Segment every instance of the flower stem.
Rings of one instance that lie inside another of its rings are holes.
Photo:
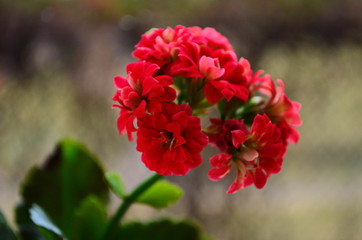
[[[138,197],[148,189],[155,183],[161,179],[163,178],[163,176],[156,173],[157,174],[155,174],[151,176],[143,182],[127,196],[124,199],[122,203],[119,207],[116,213],[111,219],[106,227],[106,228],[102,237],[101,240],[107,240],[112,239],[112,236],[117,228],[119,223],[131,205],[136,201]]]
[[[243,105],[236,110],[235,115],[240,119],[242,119],[245,114],[251,109],[256,106],[256,104],[252,102],[250,102],[248,103]]]

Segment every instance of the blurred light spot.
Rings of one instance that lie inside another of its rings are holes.
[[[134,28],[137,24],[138,21],[137,20],[134,16],[129,15],[125,15],[120,19],[118,24],[120,29],[124,31],[129,31]]]
[[[54,19],[55,13],[53,8],[47,7],[49,8],[45,8],[41,13],[41,17],[40,15],[42,21],[46,23],[52,21]]]

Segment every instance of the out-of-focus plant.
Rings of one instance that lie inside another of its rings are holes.
[[[113,172],[105,173],[97,158],[81,144],[68,139],[61,141],[53,153],[42,166],[31,168],[21,187],[22,200],[16,208],[16,222],[19,230],[15,234],[0,214],[0,239],[48,240],[63,239],[111,240],[116,239],[170,239],[189,240],[206,239],[196,224],[187,220],[160,219],[149,223],[125,222],[124,217],[130,207],[136,203],[145,204],[156,209],[166,208],[180,199],[183,193],[182,189],[164,179],[165,175],[185,175],[202,163],[201,151],[209,144],[218,148],[220,153],[210,158],[211,168],[207,176],[215,182],[227,177],[234,169],[235,177],[226,193],[231,194],[253,184],[259,189],[264,187],[270,175],[280,172],[288,144],[298,142],[299,134],[295,127],[301,125],[299,113],[300,104],[289,99],[284,92],[284,83],[280,80],[274,82],[272,78],[261,71],[253,71],[248,61],[242,58],[238,59],[228,39],[212,28],[207,28],[176,26],[175,28],[153,29],[143,35],[133,54],[139,61],[127,65],[127,77],[117,76],[114,80],[117,89],[113,99],[120,110],[117,124],[120,134],[127,134],[130,141],[137,137],[137,151],[142,152],[141,159],[147,168],[155,173],[131,191],[127,191],[119,174]],[[110,190],[122,201],[119,207],[110,218],[106,212]],[[200,118],[214,106],[218,109],[219,117],[210,119],[209,127],[202,128]]]

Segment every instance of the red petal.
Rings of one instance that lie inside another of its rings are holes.
[[[234,95],[234,91],[233,91],[228,88],[224,88],[221,92],[224,97],[227,101],[230,101],[231,99],[235,94]]]
[[[195,168],[199,166],[202,162],[202,159],[200,153],[201,149],[199,152],[193,154],[189,151],[185,151],[189,153],[190,153],[192,162],[189,165],[190,168]]]
[[[226,193],[228,194],[232,194],[234,193],[243,187],[243,177],[244,177],[241,171],[238,170],[237,173],[237,175],[232,183],[228,189]]]
[[[218,181],[222,179],[227,176],[230,172],[231,170],[231,166],[224,166],[226,167],[218,168],[214,168],[209,171],[208,174],[209,179],[213,181]]]
[[[128,81],[124,78],[120,76],[116,76],[114,79],[115,86],[118,88],[122,88],[128,86],[129,86]]]
[[[204,76],[209,79],[217,79],[221,77],[224,74],[225,70],[225,69],[217,67],[218,63],[217,59],[212,58],[210,57],[202,56],[199,61],[199,63],[200,73]]]
[[[174,122],[167,124],[165,127],[167,131],[168,132],[173,133],[175,135],[180,135],[181,131],[180,132],[180,127],[179,123],[175,122]]]
[[[142,95],[144,96],[150,92],[153,87],[155,87],[156,84],[158,84],[158,81],[154,78],[150,76],[148,77],[146,77],[143,82],[142,86],[143,92],[142,90]]]
[[[155,77],[159,83],[160,84],[163,86],[168,86],[173,84],[174,82],[172,78],[170,76],[166,75],[161,75],[156,77]]]
[[[151,113],[162,112],[162,104],[158,101],[149,101],[148,105],[147,107],[149,112]]]
[[[160,113],[155,113],[153,117],[149,119],[152,121],[152,127],[159,131],[164,131],[166,129],[166,125],[170,122],[169,121],[164,114]]]
[[[142,101],[136,109],[135,108],[133,112],[134,114],[137,118],[141,117],[145,117],[146,115],[146,102],[147,101],[143,100]]]
[[[243,144],[245,142],[246,138],[245,133],[243,131],[239,130],[233,130],[235,131],[231,131],[232,137],[232,141],[235,148],[239,148],[241,144]]]
[[[210,158],[210,164],[214,167],[218,168],[228,166],[230,165],[230,160],[232,156],[227,154],[217,154]]]
[[[258,151],[252,148],[247,147],[243,147],[242,150],[241,154],[244,160],[249,161],[254,161],[258,156],[259,158],[259,154]]]
[[[267,181],[267,175],[259,168],[257,168],[255,172],[254,179],[254,183],[257,188],[260,189],[264,187]]]
[[[186,128],[187,124],[188,126],[188,121],[189,117],[186,113],[185,111],[181,111],[172,116],[172,121],[177,122],[181,131]]]
[[[222,94],[209,82],[208,81],[205,85],[204,89],[204,93],[206,98],[211,104],[215,104],[222,98]]]

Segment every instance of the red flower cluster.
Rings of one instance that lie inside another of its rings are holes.
[[[241,188],[254,184],[258,188],[262,188],[266,183],[269,176],[280,171],[288,144],[298,142],[299,134],[295,127],[302,125],[299,114],[300,104],[289,99],[284,92],[284,83],[278,79],[277,86],[269,75],[261,75],[262,71],[253,72],[248,61],[244,58],[238,59],[228,39],[223,36],[212,28],[207,28],[176,26],[175,28],[153,29],[143,35],[133,54],[140,61],[127,65],[127,78],[116,76],[115,81],[117,92],[112,99],[118,103],[114,105],[120,108],[120,115],[118,119],[118,127],[120,134],[127,133],[130,141],[133,132],[137,132],[137,150],[142,153],[142,160],[149,169],[163,175],[177,174],[183,176],[202,162],[200,154],[203,148],[209,143],[219,148],[220,153],[211,158],[210,162],[213,167],[208,174],[210,179],[216,181],[223,179],[231,172],[233,164],[236,168],[236,177],[227,192],[232,194]],[[211,119],[211,125],[202,131],[199,118],[195,115],[204,114],[205,110],[217,103],[221,119]]]
[[[127,65],[127,79],[119,76],[115,77],[115,84],[118,89],[112,100],[119,102],[113,106],[120,108],[120,115],[118,119],[118,127],[120,134],[127,133],[130,141],[133,139],[132,132],[137,132],[137,149],[142,153],[142,160],[149,169],[163,175],[167,175],[174,174],[183,175],[187,173],[189,169],[197,167],[201,162],[200,152],[207,144],[206,136],[202,133],[199,118],[192,116],[192,111],[187,105],[178,105],[172,102],[176,99],[176,91],[169,86],[173,84],[172,78],[167,75],[158,75],[159,67],[155,64],[143,61]],[[136,130],[134,123],[137,119],[138,131]]]
[[[212,28],[208,28],[202,29],[198,27],[193,27],[187,28],[183,26],[176,26],[175,29],[170,28],[154,30],[147,34],[143,35],[141,40],[136,46],[136,50],[132,53],[138,59],[154,63],[161,67],[160,71],[173,77],[183,77],[182,84],[176,87],[181,87],[180,91],[184,93],[188,89],[192,89],[191,96],[203,94],[198,90],[203,89],[203,93],[206,98],[211,104],[215,104],[223,97],[229,101],[233,96],[245,102],[248,96],[247,82],[250,70],[250,66],[246,60],[242,58],[239,63],[230,42],[223,36]],[[183,102],[187,102],[194,107],[198,107],[202,97],[196,99],[186,96]]]
[[[237,176],[226,193],[233,193],[241,188],[248,186],[254,183],[257,188],[262,188],[266,183],[267,179],[270,174],[279,173],[283,160],[283,151],[284,147],[280,131],[276,125],[271,122],[266,114],[256,116],[250,130],[243,122],[235,119],[226,120],[224,123],[218,119],[212,121],[212,125],[209,128],[210,143],[217,146],[222,153],[214,156],[210,159],[211,164],[214,168],[210,170],[208,175],[211,180],[217,181],[227,176],[230,172],[233,161],[237,171]],[[217,129],[216,133],[212,133],[213,129]]]

